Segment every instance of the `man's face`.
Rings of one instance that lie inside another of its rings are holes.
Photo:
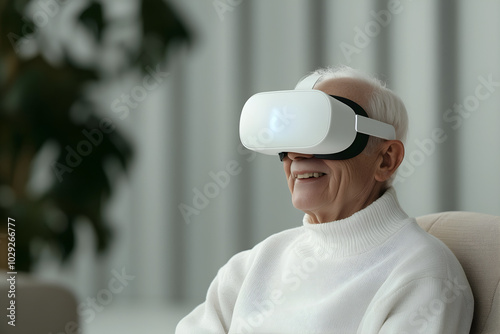
[[[309,214],[315,223],[330,221],[345,218],[365,207],[378,197],[379,188],[374,177],[378,154],[368,154],[364,152],[353,158],[345,160],[327,160],[314,158],[312,155],[295,153],[291,152],[283,161],[287,181],[292,197],[292,202],[295,207]],[[369,97],[371,92],[369,86],[354,79],[334,79],[317,84],[315,88],[329,94],[348,98],[356,102],[366,109]]]
[[[318,159],[309,155],[289,153],[283,162],[288,185],[292,196],[292,202],[295,207],[313,216],[318,217],[318,222],[330,221],[345,218],[364,207],[367,200],[372,198],[371,193],[375,186],[374,171],[375,155],[367,155],[362,153],[355,157],[347,160],[330,160]]]

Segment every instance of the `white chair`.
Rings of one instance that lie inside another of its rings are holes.
[[[473,292],[475,305],[474,316],[470,334],[500,334],[500,217],[484,214],[468,212],[444,212],[417,217],[418,224],[425,230],[445,243],[455,255],[463,267]]]
[[[0,321],[0,333],[4,334],[19,333],[26,334],[45,333],[43,334],[79,333],[79,321],[77,311],[77,302],[72,292],[62,286],[51,283],[43,282],[32,278],[28,275],[19,273],[16,277],[15,299],[16,313],[16,318],[15,327],[11,326],[7,323],[9,321],[5,313],[10,301],[7,295],[9,289],[9,285],[6,279],[2,279],[0,283],[0,308],[2,310],[2,321]]]

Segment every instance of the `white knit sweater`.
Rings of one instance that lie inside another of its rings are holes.
[[[304,216],[303,226],[281,232],[271,236],[250,250],[235,255],[220,270],[209,288],[205,302],[197,307],[178,324],[175,334],[232,333],[294,333],[307,334],[312,333],[359,334],[382,333],[394,334],[413,333],[448,333],[452,334],[469,333],[473,312],[473,298],[468,282],[460,265],[450,250],[441,242],[421,229],[400,207],[394,189],[390,188],[383,196],[366,208],[343,220],[320,224],[310,224],[308,215]]]

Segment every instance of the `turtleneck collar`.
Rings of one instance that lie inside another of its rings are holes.
[[[296,250],[303,255],[310,255],[327,254],[334,257],[345,257],[363,253],[383,243],[391,236],[409,222],[407,219],[408,215],[403,211],[398,202],[395,190],[391,187],[379,198],[367,207],[344,219],[320,224],[312,224],[309,220],[309,215],[304,215],[303,224],[305,231],[304,238],[299,243],[295,245]]]

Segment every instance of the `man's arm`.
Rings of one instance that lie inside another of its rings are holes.
[[[376,303],[371,307],[360,328],[358,333],[403,334],[423,333],[430,334],[468,334],[472,322],[474,302],[468,281],[463,277],[456,277],[447,279],[427,277],[413,280],[395,291],[385,298]]]
[[[246,273],[246,265],[248,258],[249,252],[245,251],[235,255],[226,265],[222,267],[208,289],[205,302],[196,307],[194,310],[179,322],[176,328],[176,334],[219,334],[228,333],[231,323],[234,306],[236,302],[241,285],[244,280]]]

